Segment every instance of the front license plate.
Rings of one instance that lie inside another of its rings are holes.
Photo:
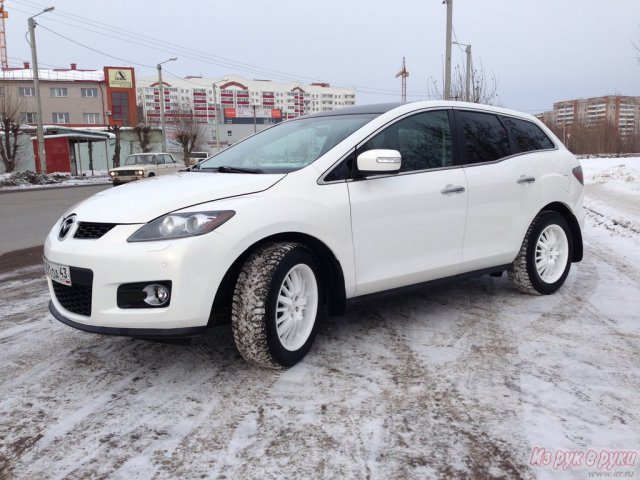
[[[61,265],[56,263],[51,262],[44,258],[45,273],[51,280],[68,286],[72,286],[70,271],[70,267],[65,265]]]

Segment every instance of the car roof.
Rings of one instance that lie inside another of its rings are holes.
[[[382,114],[387,112],[404,104],[403,102],[397,102],[393,103],[385,103],[364,105],[358,106],[348,107],[306,115],[298,118],[307,118],[331,116],[349,115],[368,114]]]
[[[476,110],[519,117],[540,124],[541,122],[531,115],[526,113],[491,105],[456,101],[434,100],[426,100],[428,101],[385,103],[348,107],[328,111],[310,114],[288,120],[293,121],[299,119],[347,115],[368,114],[374,114],[381,115],[397,108],[404,107],[399,110],[406,113],[423,108],[451,108],[461,110]]]

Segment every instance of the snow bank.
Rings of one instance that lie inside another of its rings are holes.
[[[97,184],[110,182],[107,170],[94,170],[93,176],[73,176],[67,172],[55,172],[47,174],[42,174],[31,171],[25,171],[0,174],[0,190],[12,190],[25,189],[44,186],[49,187]]]

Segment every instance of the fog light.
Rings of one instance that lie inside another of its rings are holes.
[[[169,307],[171,300],[171,296],[172,282],[168,280],[148,280],[150,281],[123,284],[118,287],[117,294],[117,304],[119,308],[126,309],[139,309],[164,308]]]
[[[157,284],[152,284],[145,287],[142,291],[147,295],[144,299],[145,303],[152,306],[161,306],[165,304],[169,299],[169,291],[165,286]]]

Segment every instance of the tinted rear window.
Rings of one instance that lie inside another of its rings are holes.
[[[492,114],[466,111],[456,111],[456,117],[459,123],[463,137],[462,140],[466,164],[494,161],[510,155],[510,147],[507,132],[496,116]]]
[[[503,121],[509,130],[514,140],[521,152],[525,152],[556,148],[553,143],[540,127],[529,121],[507,117],[503,117]]]

